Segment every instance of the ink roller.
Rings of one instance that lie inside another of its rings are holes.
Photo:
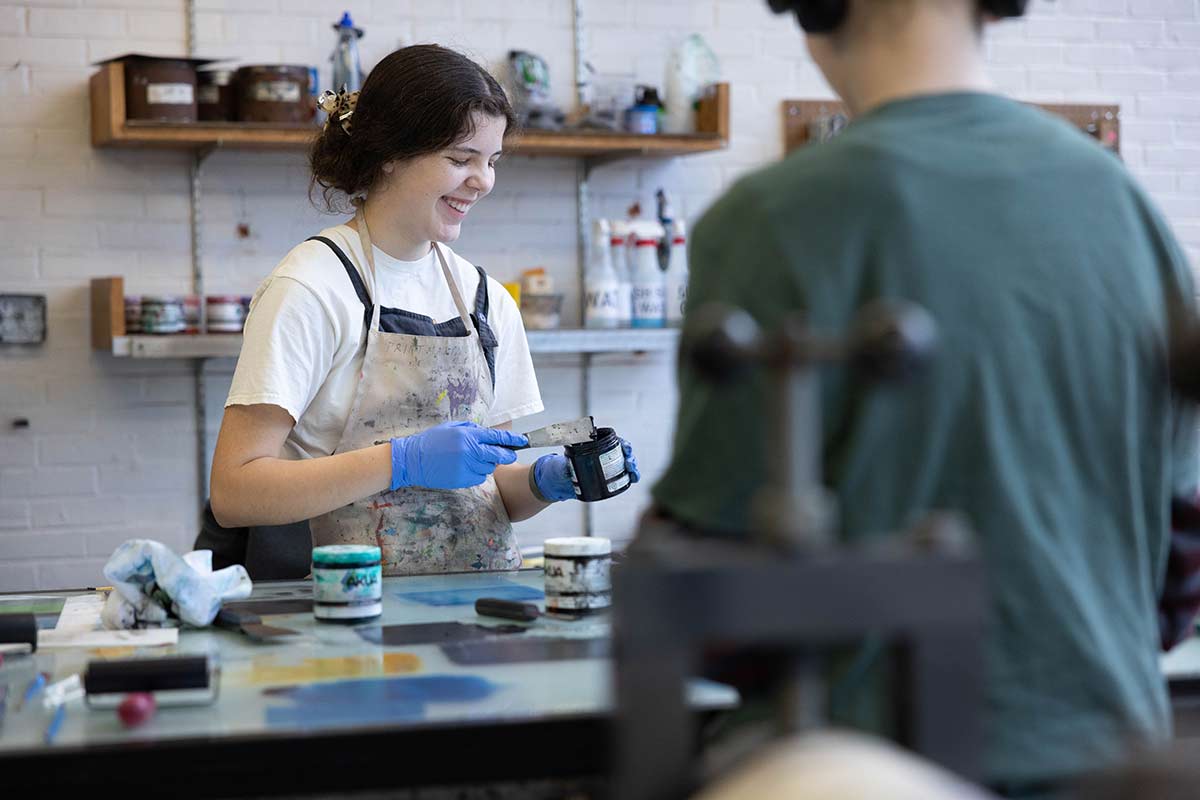
[[[153,695],[156,703],[161,706],[178,705],[195,705],[209,703],[216,699],[218,670],[215,661],[206,655],[187,655],[156,658],[139,658],[90,661],[83,676],[83,684],[88,705],[95,707],[115,707],[130,693],[148,693]]]
[[[477,614],[481,615],[521,621],[530,621],[539,617],[541,612],[536,604],[496,598],[478,598],[474,607]]]
[[[0,614],[0,653],[26,653],[36,651],[37,647],[37,626],[36,617],[31,613]]]

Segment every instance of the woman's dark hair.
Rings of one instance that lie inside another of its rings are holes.
[[[501,86],[487,71],[466,56],[437,45],[416,45],[394,51],[373,67],[362,88],[350,121],[351,133],[347,133],[336,119],[330,119],[309,150],[310,181],[309,198],[319,185],[326,210],[336,212],[345,208],[339,200],[356,196],[367,190],[381,176],[383,164],[439,151],[473,135],[475,113],[506,120],[506,136],[516,129],[516,116]]]

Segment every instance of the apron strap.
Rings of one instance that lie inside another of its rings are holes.
[[[331,248],[341,262],[355,290],[356,294],[364,306],[364,325],[369,331],[373,312],[373,307],[370,297],[358,271],[343,250],[331,240],[322,236],[313,236],[306,241],[319,241]]]
[[[455,304],[468,335],[477,335],[459,289],[457,282],[452,273],[445,257],[437,243],[431,243],[439,261],[444,275],[452,295]]]
[[[488,322],[489,300],[487,281],[487,275],[483,268],[475,265],[479,276],[479,284],[476,295],[474,319],[489,370],[493,389],[495,385],[495,363],[498,341]]]
[[[373,246],[365,219],[362,203],[357,203],[355,219],[371,282],[371,297],[378,297],[378,287],[373,255]],[[368,332],[379,329],[379,317],[381,304],[374,304],[368,325]]]

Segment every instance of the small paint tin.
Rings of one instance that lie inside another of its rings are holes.
[[[608,609],[611,604],[611,541],[601,537],[564,537],[547,539],[544,544],[544,586],[546,610],[579,614]]]
[[[199,121],[236,121],[236,89],[234,82],[235,71],[228,69],[213,69],[211,70],[198,70],[197,75],[197,112]]]
[[[588,502],[606,499],[620,494],[629,488],[631,481],[626,465],[621,441],[612,428],[598,428],[594,440],[565,446],[564,451],[568,461],[568,471],[577,499]]]
[[[380,547],[372,545],[327,545],[313,548],[312,557],[314,616],[321,621],[344,623],[354,623],[378,618],[382,612],[382,572]]]
[[[141,305],[141,327],[143,333],[152,334],[169,334],[182,333],[185,329],[186,325],[183,301],[180,297],[168,295],[143,295]]]
[[[183,298],[183,304],[185,324],[184,334],[196,334],[200,332],[200,298],[194,295],[188,295]]]
[[[246,312],[239,296],[225,295],[208,296],[206,303],[208,327],[210,332],[226,332],[237,333],[242,331]]]
[[[236,76],[238,117],[241,122],[300,123],[311,119],[309,104],[309,88],[310,74],[307,66],[297,65],[249,65],[238,68]]]
[[[142,299],[140,295],[128,295],[124,297],[125,315],[125,330],[126,334],[137,334],[142,332]]]

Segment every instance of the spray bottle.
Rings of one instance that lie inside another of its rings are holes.
[[[636,328],[660,328],[665,325],[666,304],[664,274],[660,268],[657,251],[662,232],[661,226],[657,222],[639,221],[634,226],[636,241],[636,253],[632,276],[633,292],[633,309],[632,326]]]
[[[331,57],[332,65],[332,80],[331,87],[333,91],[340,91],[343,87],[348,92],[361,90],[363,79],[357,44],[357,40],[363,36],[363,30],[354,26],[349,12],[345,11],[339,22],[332,26],[338,35],[338,41]]]
[[[632,285],[627,243],[629,236],[629,226],[625,220],[614,219],[611,224],[609,245],[611,261],[618,283],[618,309],[619,327],[630,327],[632,318]]]
[[[584,324],[586,328],[614,328],[621,326],[620,283],[612,262],[610,244],[611,235],[609,223],[604,219],[597,219],[594,224],[587,269],[585,273]]]
[[[688,275],[688,267],[685,236],[685,226],[683,220],[676,220],[672,225],[670,253],[665,279],[666,309],[666,325],[671,326],[681,326],[687,291]]]

